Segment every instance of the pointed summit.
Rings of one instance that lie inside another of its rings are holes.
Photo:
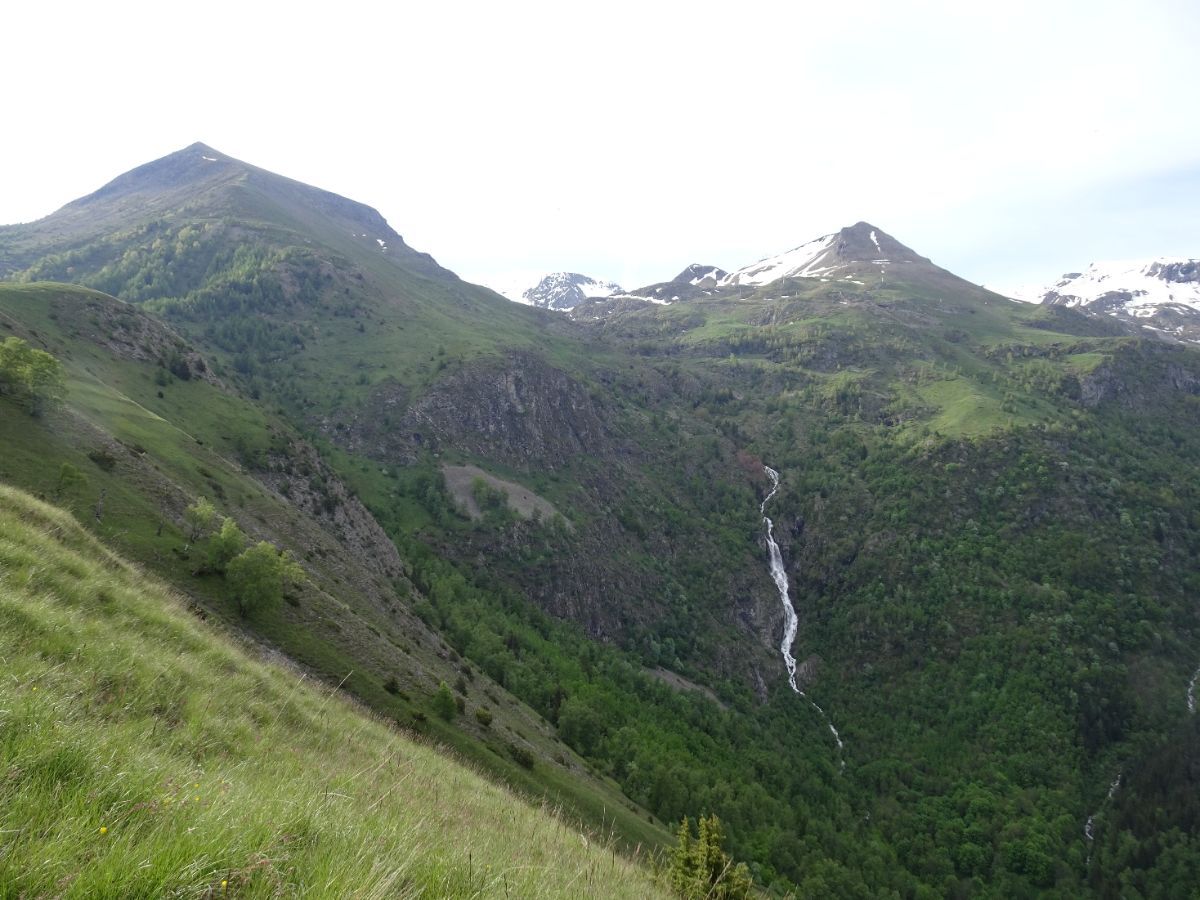
[[[766,258],[736,271],[722,279],[721,286],[765,285],[782,278],[815,278],[825,281],[842,280],[860,284],[866,281],[876,281],[901,271],[910,279],[917,275],[943,271],[881,229],[867,222],[861,221],[837,232],[820,237],[776,256]]]
[[[437,265],[431,256],[412,250],[374,208],[235,159],[200,141],[123,173],[89,195],[76,199],[47,217],[22,228],[23,240],[47,248],[62,245],[74,246],[94,241],[104,242],[133,228],[156,227],[165,220],[206,222],[234,220],[272,231],[269,240],[277,241],[282,233],[296,246],[320,244],[344,252],[369,252],[421,276],[457,280],[456,276]],[[0,274],[21,268],[21,257],[13,251],[10,258],[0,254]]]
[[[210,183],[227,180],[249,167],[202,143],[198,142],[161,158],[137,167],[119,176],[92,193],[69,203],[66,208],[88,206],[138,195],[157,196]]]
[[[866,222],[860,221],[854,225],[841,229],[834,237],[832,253],[838,260],[845,262],[857,261],[862,262],[870,262],[886,259],[889,263],[902,262],[912,262],[929,263],[930,260],[919,255],[882,230]]]

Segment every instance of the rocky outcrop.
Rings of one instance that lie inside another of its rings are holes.
[[[84,294],[77,290],[72,290],[50,300],[51,315],[75,337],[85,339],[119,358],[141,362],[156,363],[181,380],[198,379],[221,387],[221,382],[213,373],[204,358],[181,337],[157,319],[151,317],[132,305],[98,292]]]
[[[298,442],[292,445],[287,454],[270,454],[265,470],[255,473],[259,480],[287,499],[290,504],[317,522],[346,549],[356,564],[348,575],[361,582],[360,575],[375,575],[392,581],[406,578],[407,570],[394,544],[360,501],[325,464],[311,445]],[[358,583],[359,590],[368,591],[367,584]]]
[[[1093,408],[1108,401],[1131,408],[1135,408],[1151,402],[1165,392],[1200,395],[1200,372],[1190,358],[1171,353],[1162,345],[1150,344],[1140,350],[1120,354],[1110,363],[1102,364],[1092,371],[1079,377],[1079,401],[1084,407]]]
[[[471,455],[523,469],[557,469],[567,460],[584,454],[601,455],[613,453],[614,436],[606,421],[607,413],[586,387],[531,353],[514,353],[504,357],[478,361],[434,385],[430,391],[409,405],[407,389],[395,384],[382,385],[352,418],[333,427],[340,442],[385,462],[410,462],[424,449],[436,451],[451,447]]]

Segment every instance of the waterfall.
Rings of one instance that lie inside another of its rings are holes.
[[[807,701],[819,714],[827,726],[838,748],[841,768],[845,769],[844,744],[837,729],[823,709],[810,698],[798,686],[795,679],[796,661],[791,651],[798,628],[798,618],[790,598],[789,584],[780,549],[773,535],[773,521],[765,513],[766,506],[778,491],[780,480],[779,473],[765,464],[764,469],[772,484],[771,490],[759,506],[765,527],[769,556],[769,570],[780,596],[784,611],[785,623],[780,650],[788,675],[789,684],[793,691]]]
[[[1097,813],[1090,814],[1085,822],[1084,835],[1088,845],[1088,853],[1087,862],[1090,866],[1092,855],[1092,846],[1095,836],[1095,820]],[[1119,772],[1114,780],[1110,784],[1105,800],[1105,804],[1110,802],[1121,784],[1122,773]]]
[[[1200,667],[1193,674],[1187,686],[1186,695],[1186,703],[1189,714],[1195,714],[1196,708],[1196,699],[1195,694],[1197,683],[1200,678]],[[1091,846],[1095,837],[1095,820],[1097,813],[1093,813],[1087,817],[1084,829],[1085,838],[1089,846],[1088,863],[1091,859]],[[1111,801],[1120,785],[1122,773],[1118,773],[1116,779],[1111,783],[1105,799],[1106,804]]]

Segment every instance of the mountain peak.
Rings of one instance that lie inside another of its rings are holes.
[[[204,142],[197,142],[125,172],[92,193],[71,202],[32,226],[55,240],[86,241],[165,217],[236,218],[257,223],[272,223],[294,234],[295,239],[306,244],[329,243],[343,250],[348,242],[370,250],[413,272],[429,277],[456,278],[428,255],[413,251],[374,207],[263,169],[224,154]],[[0,258],[0,272],[5,271],[5,261]]]
[[[204,153],[214,157],[219,154],[214,148],[201,142],[195,142],[177,153],[195,152]]]
[[[560,310],[568,310],[590,298],[610,296],[621,292],[622,288],[614,282],[600,280],[579,273],[563,272],[555,272],[547,275],[536,285],[523,292],[522,302],[542,308]]]
[[[889,266],[899,263],[933,266],[930,260],[917,254],[881,229],[863,220],[837,232],[817,238],[776,256],[766,258],[736,271],[722,279],[721,285],[750,285],[761,286],[786,277],[818,278],[827,281],[835,278],[860,284],[860,277],[883,277]]]
[[[228,180],[233,174],[251,168],[205,144],[198,142],[125,172],[93,193],[71,202],[67,207],[88,206],[99,202],[142,194],[160,194],[210,182]]]
[[[867,262],[886,259],[890,262],[930,262],[927,258],[922,257],[881,229],[863,220],[853,225],[842,229],[837,234],[833,252],[843,261],[862,261]]]
[[[671,280],[671,284],[685,284],[691,286],[705,288],[714,287],[730,273],[718,267],[709,265],[692,263]]]

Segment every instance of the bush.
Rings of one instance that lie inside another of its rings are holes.
[[[86,487],[88,480],[86,476],[81,473],[79,469],[70,463],[65,462],[61,464],[55,490],[55,496],[59,497],[68,492]]]
[[[208,559],[210,568],[218,572],[225,572],[230,562],[245,548],[246,536],[232,518],[226,517],[223,521],[220,529],[212,538],[209,546]]]
[[[480,707],[475,710],[475,718],[482,727],[486,728],[490,728],[493,720],[493,716],[491,712],[483,707]]]
[[[243,618],[253,612],[272,609],[278,606],[282,600],[283,585],[287,581],[303,581],[304,572],[291,558],[287,552],[280,552],[271,542],[263,541],[242,552],[227,565],[226,577]]]
[[[59,401],[65,396],[66,390],[64,370],[60,362],[49,353],[30,347],[26,341],[10,336],[0,343],[0,394],[11,394],[27,406],[31,415],[38,416],[49,406]]]
[[[88,452],[88,458],[95,464],[105,472],[111,472],[115,467],[117,463],[116,459],[107,449],[101,448],[97,448]]]
[[[184,515],[184,519],[189,531],[189,543],[197,540],[211,527],[216,515],[216,510],[212,503],[204,497],[200,497],[193,504],[186,508]]]
[[[435,714],[446,721],[452,721],[458,713],[458,708],[454,696],[446,682],[442,681],[433,699],[433,706]]]
[[[535,756],[531,751],[524,747],[510,743],[508,746],[508,751],[513,760],[526,769],[532,770],[535,763]]]

